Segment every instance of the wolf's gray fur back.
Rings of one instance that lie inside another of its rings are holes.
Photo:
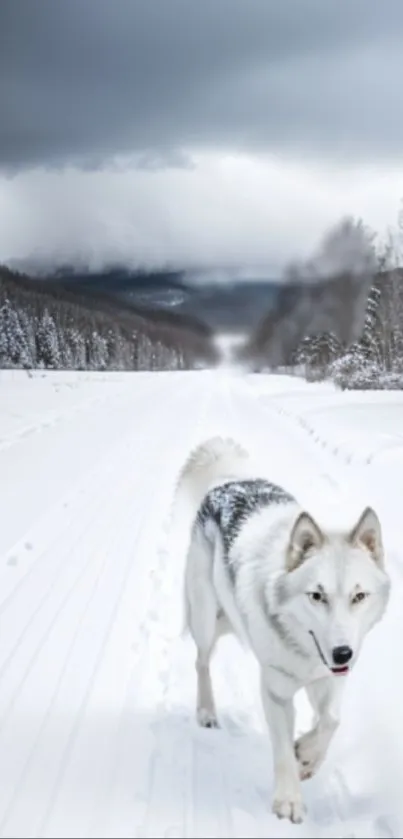
[[[256,474],[255,468],[248,452],[241,445],[231,438],[224,438],[217,436],[209,439],[193,449],[180,472],[177,480],[174,499],[173,520],[178,528],[187,527],[190,536],[193,526],[202,503],[211,487],[231,477],[235,478],[250,477]],[[187,631],[188,619],[187,610],[188,606],[184,591],[184,613],[183,632]]]
[[[210,490],[205,497],[198,511],[196,523],[204,532],[209,531],[209,525],[212,521],[220,533],[223,550],[223,559],[233,583],[235,576],[235,569],[230,560],[230,550],[238,535],[250,516],[273,505],[296,504],[295,498],[281,487],[262,478],[248,479],[232,480]]]

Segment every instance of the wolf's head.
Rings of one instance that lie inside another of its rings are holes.
[[[348,533],[324,533],[308,513],[302,512],[295,521],[286,553],[286,572],[281,581],[278,600],[279,610],[294,627],[310,636],[315,653],[332,672],[345,675],[356,661],[365,635],[383,615],[389,598],[390,581],[384,566],[384,555],[380,522],[375,512],[369,506],[363,512],[354,528]]]

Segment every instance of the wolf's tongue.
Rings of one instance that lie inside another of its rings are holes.
[[[349,672],[349,668],[346,664],[346,666],[336,667],[337,668],[332,668],[332,672],[335,674],[345,674]]]

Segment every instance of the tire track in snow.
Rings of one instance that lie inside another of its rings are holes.
[[[144,501],[150,511],[145,515],[139,532],[132,535],[135,541],[137,561],[140,561],[140,567],[132,569],[131,580],[125,589],[114,630],[114,644],[110,643],[104,653],[102,669],[105,679],[109,673],[112,663],[110,659],[118,641],[123,645],[127,644],[129,631],[133,638],[134,624],[137,624],[135,635],[137,650],[132,648],[127,663],[127,677],[131,675],[132,687],[135,691],[133,705],[126,703],[127,711],[122,728],[123,748],[131,738],[131,719],[136,707],[136,694],[143,691],[143,671],[148,658],[152,655],[148,643],[149,628],[147,624],[148,608],[152,609],[150,600],[157,586],[157,576],[153,558],[154,554],[153,545],[159,534],[161,512],[159,502],[166,495],[168,504],[172,489],[169,463],[178,467],[182,464],[177,463],[177,447],[167,458],[165,438],[160,435],[154,435],[158,446],[153,453],[152,462],[148,464],[153,485],[157,482],[156,491],[147,496]],[[107,764],[104,756],[94,769],[95,776],[89,789],[84,809],[78,814],[71,813],[64,802],[63,811],[68,812],[68,818],[64,820],[66,835],[77,835],[77,825],[82,830],[92,832],[91,819],[95,819],[99,824],[99,828],[94,831],[96,836],[103,835],[107,829],[108,818],[112,817],[111,834],[132,835],[132,822],[126,809],[114,808],[113,795],[114,780],[113,775],[113,766],[117,767],[122,784],[118,785],[119,798],[130,794],[129,808],[132,815],[134,802],[132,785],[128,786],[129,779],[135,782],[140,780],[132,777],[130,760],[138,753],[139,743],[137,737],[134,741],[127,766],[122,778],[120,761],[115,759],[115,746],[120,736],[112,737],[110,729],[103,739],[102,749],[109,747],[111,751]],[[74,766],[74,775],[83,773],[83,761],[86,761],[85,755],[90,752],[90,742],[84,747],[83,732],[69,760],[68,772],[71,780]],[[189,395],[184,393],[176,409],[176,414],[181,418],[186,407],[189,426],[185,433],[194,435],[188,403]],[[105,789],[102,782],[98,787],[98,794],[96,785],[102,776],[109,794],[99,799],[99,791]],[[99,693],[103,678],[99,674],[91,698],[92,703],[95,692]],[[124,700],[127,690],[122,682],[122,690],[115,697]],[[115,675],[120,682],[126,677],[119,667]],[[118,712],[114,718],[114,727],[118,728],[121,723]],[[52,836],[52,822],[50,821],[45,830]],[[96,742],[92,744],[100,753],[99,734]],[[164,463],[163,473],[154,467]],[[186,446],[186,439],[177,442],[178,446]],[[58,824],[58,816],[55,809],[53,817]],[[87,707],[86,715],[91,721],[91,714]],[[99,819],[99,813],[104,813],[105,818]],[[71,784],[65,782],[64,786],[67,790]],[[169,413],[163,419],[169,422]],[[141,603],[137,600],[141,590]],[[128,755],[124,748],[123,759]],[[108,766],[112,768],[112,778],[109,771]],[[61,800],[57,805],[60,812]],[[119,823],[122,815],[124,824]],[[135,667],[139,662],[139,654],[141,666]],[[135,661],[133,673],[133,654]]]
[[[203,398],[203,404],[186,394],[184,409],[190,421],[184,438],[176,446],[172,455],[169,487],[165,485],[166,509],[167,517],[163,525],[159,549],[156,553],[156,561],[149,570],[143,616],[135,634],[135,656],[132,664],[119,726],[119,731],[111,759],[111,768],[107,782],[111,795],[108,807],[100,800],[89,832],[90,836],[114,836],[117,828],[120,836],[135,836],[166,835],[155,828],[155,819],[164,818],[162,804],[158,811],[149,804],[159,797],[162,768],[170,762],[165,749],[162,757],[160,751],[162,710],[167,694],[167,677],[173,636],[178,633],[178,614],[172,636],[167,627],[167,606],[171,590],[166,591],[166,581],[171,579],[173,562],[178,561],[178,557],[168,555],[166,547],[173,483],[185,457],[196,441],[210,395],[207,391]],[[124,781],[125,776],[134,774],[137,792],[135,797]],[[139,773],[133,763],[133,755],[140,750],[144,762]],[[167,769],[163,774],[165,789],[173,775]],[[130,718],[137,713],[137,724],[130,726]],[[181,590],[173,592],[181,603]],[[167,830],[173,830],[175,836],[175,825]]]
[[[51,652],[59,655],[58,666],[62,668],[59,681],[53,688],[51,680],[57,678],[57,673],[52,674],[48,687],[54,693],[47,711],[44,695],[45,681],[41,693],[41,702],[45,702],[45,706],[41,714],[45,713],[41,727],[33,742],[33,746],[24,767],[24,753],[26,754],[30,739],[35,734],[34,729],[15,752],[13,771],[7,772],[7,785],[12,794],[8,804],[4,789],[0,809],[3,813],[2,827],[13,825],[13,812],[18,825],[20,817],[27,822],[18,804],[26,774],[30,773],[31,764],[38,747],[42,747],[41,737],[43,737],[54,702],[62,683],[63,675],[69,664],[70,654],[65,646],[66,641],[71,644],[70,650],[74,649],[76,631],[80,632],[82,619],[87,618],[87,610],[105,572],[107,564],[111,565],[111,551],[118,548],[118,541],[121,536],[121,525],[125,525],[130,518],[130,512],[133,502],[133,491],[138,483],[136,470],[131,470],[129,483],[117,480],[124,472],[122,465],[128,458],[127,441],[120,441],[118,445],[113,447],[110,453],[111,471],[100,469],[104,480],[100,482],[100,476],[98,468],[91,473],[89,497],[94,496],[97,503],[93,504],[93,514],[88,523],[87,516],[88,511],[84,508],[79,510],[86,520],[85,533],[89,530],[89,542],[87,546],[84,540],[76,546],[76,555],[84,564],[73,586],[68,587],[64,598],[51,624],[45,625],[45,632],[42,627],[36,652],[32,656],[32,651],[27,656],[27,668],[11,703],[18,701],[26,679],[30,677],[31,670],[35,665],[34,674],[38,671],[37,659],[42,652],[45,643],[55,645],[54,639],[58,639],[58,647]],[[75,601],[79,609],[80,599],[84,595],[81,617],[67,613],[63,622],[61,618],[62,612],[69,603],[69,599],[77,586],[77,582],[81,585],[82,593],[79,598],[75,597]],[[101,526],[97,524],[97,512],[112,502],[115,513],[115,527],[110,528],[110,519],[107,518],[108,531],[104,532]],[[31,811],[29,819],[30,831],[36,830],[34,812],[47,794],[46,786],[41,788],[41,795],[30,797]],[[157,432],[159,425],[159,419],[152,407],[148,405],[143,413],[148,414],[151,408],[151,422],[148,433]],[[0,741],[7,737],[8,727],[4,730],[0,730]],[[143,464],[147,468],[148,453],[145,449],[143,456]],[[46,659],[42,656],[41,669],[46,668]],[[48,765],[49,757],[44,754],[44,763]],[[118,485],[119,491],[111,491],[111,487]],[[27,644],[32,647],[31,637],[27,637]],[[114,481],[109,483],[114,471],[116,472]],[[35,770],[30,784],[35,783]],[[73,680],[72,690],[77,688]],[[10,704],[7,713],[13,709]],[[70,642],[68,636],[74,635]],[[46,671],[42,676],[46,679]],[[137,443],[134,451],[138,450]],[[35,807],[31,806],[35,800]],[[112,572],[115,573],[112,563]],[[55,734],[60,736],[60,731]],[[81,550],[77,549],[80,544]],[[94,532],[96,536],[94,543]],[[75,546],[70,544],[70,548]]]
[[[141,591],[143,599],[145,591],[141,583],[142,574],[149,574],[148,560],[154,556],[153,541],[157,539],[160,509],[159,502],[166,491],[166,482],[169,478],[169,469],[165,472],[172,454],[167,458],[165,451],[165,440],[159,433],[161,418],[156,411],[147,433],[156,446],[150,463],[149,453],[145,452],[147,476],[142,487],[142,502],[136,518],[136,525],[130,529],[128,516],[120,538],[123,554],[127,558],[122,582],[108,629],[80,714],[90,721],[92,717],[88,707],[92,701],[96,708],[104,694],[103,683],[110,678],[110,661],[118,642],[127,643],[127,637],[122,636],[121,625],[133,612],[136,602],[136,592]],[[39,832],[40,836],[53,836],[64,812],[63,830],[58,832],[58,836],[78,835],[77,830],[88,832],[94,812],[99,811],[105,801],[112,802],[104,793],[99,800],[99,793],[110,789],[106,777],[108,773],[105,758],[115,739],[109,736],[100,743],[98,734],[94,735],[90,727],[79,729],[79,720],[68,744],[59,774],[59,781]],[[94,772],[94,782],[80,811],[74,813],[74,780],[77,776],[85,779],[89,772]],[[184,393],[174,399],[174,416],[182,417],[188,398]],[[143,554],[147,564],[133,570],[132,557],[135,551],[137,559]],[[91,753],[92,747],[98,751],[97,767],[92,764]],[[164,479],[155,467],[160,463],[164,463]],[[126,674],[117,671],[118,679],[126,678]],[[119,713],[114,722],[115,731],[119,724]],[[96,702],[93,698],[95,693],[99,696]],[[172,412],[167,410],[167,420]],[[127,597],[130,592],[132,596],[130,602]],[[127,785],[129,776],[124,780]],[[132,642],[132,658],[134,652]]]

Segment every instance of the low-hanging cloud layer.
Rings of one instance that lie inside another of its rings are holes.
[[[37,254],[55,261],[78,258],[100,264],[110,259],[150,264],[174,262],[186,265],[267,265],[275,269],[297,253],[309,250],[326,226],[346,211],[360,214],[377,227],[393,222],[403,185],[399,172],[403,150],[403,114],[399,105],[402,70],[403,3],[399,0],[340,0],[217,0],[100,0],[96,2],[40,0],[1,0],[0,13],[0,260]]]

